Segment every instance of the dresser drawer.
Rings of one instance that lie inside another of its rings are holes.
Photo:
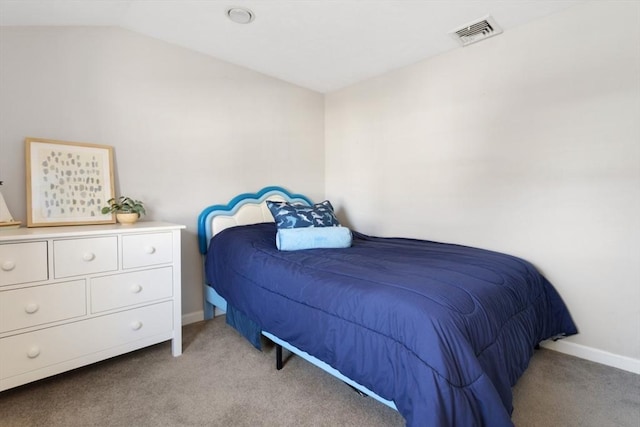
[[[61,278],[117,270],[118,266],[117,245],[117,236],[62,240],[57,240],[53,241],[54,273],[55,278]]]
[[[47,242],[27,242],[25,243],[12,243],[0,245],[0,286],[48,280],[48,265]]]
[[[94,313],[172,297],[173,277],[171,266],[157,269],[104,276],[91,279],[91,311]]]
[[[0,292],[0,332],[5,332],[85,315],[86,311],[86,292],[84,279],[77,281],[30,287],[8,291]]]
[[[170,334],[173,328],[172,319],[172,301],[162,303],[137,309],[94,318],[6,338],[0,340],[0,353],[3,359],[0,365],[0,380],[74,359],[92,353],[162,334]]]
[[[125,235],[122,237],[123,243],[123,268],[134,268],[172,262],[173,258],[172,249],[172,233],[147,233],[149,234]]]

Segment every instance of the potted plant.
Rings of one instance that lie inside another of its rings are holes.
[[[122,224],[132,224],[136,222],[141,215],[145,215],[146,212],[142,201],[136,200],[125,196],[121,196],[117,198],[112,198],[107,201],[108,205],[101,209],[102,214],[115,213],[117,221]]]

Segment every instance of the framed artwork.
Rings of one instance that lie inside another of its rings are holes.
[[[27,226],[31,227],[115,223],[115,214],[101,214],[101,208],[115,195],[113,172],[113,147],[104,145],[69,142],[35,138],[25,138],[26,155],[27,205]]]

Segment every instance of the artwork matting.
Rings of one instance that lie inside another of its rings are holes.
[[[27,227],[100,224],[115,224],[115,214],[101,214],[101,209],[115,194],[113,171],[113,147],[104,145],[71,142],[34,138],[25,138],[27,192]]]

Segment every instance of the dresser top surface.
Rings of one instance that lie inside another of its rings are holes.
[[[94,235],[108,234],[112,234],[116,233],[121,234],[171,230],[176,229],[182,229],[187,228],[183,225],[156,221],[140,221],[132,225],[111,224],[101,225],[91,225],[69,226],[53,227],[21,228],[6,230],[0,230],[0,243],[17,240],[38,239],[56,238],[63,236],[68,237]]]

